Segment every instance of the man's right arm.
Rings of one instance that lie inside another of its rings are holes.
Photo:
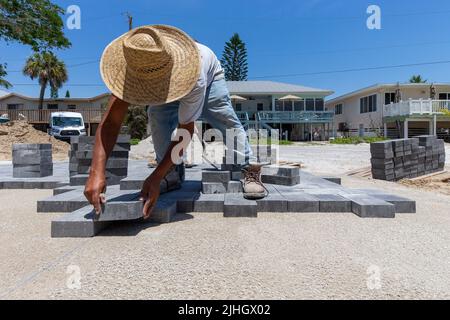
[[[97,130],[96,135],[92,161],[89,178],[86,184],[84,193],[88,201],[93,205],[96,212],[101,213],[101,204],[105,202],[101,197],[105,190],[106,186],[105,170],[107,161],[116,143],[123,122],[128,110],[129,104],[112,95],[108,104],[107,110]]]

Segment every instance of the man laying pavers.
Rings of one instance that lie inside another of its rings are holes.
[[[183,151],[173,153],[179,143],[185,144],[182,139],[176,142],[171,139],[174,129],[185,129],[192,138],[194,131],[194,122],[201,117],[226,137],[226,130],[238,131],[238,145],[234,150],[239,156],[244,174],[244,197],[251,199],[264,198],[266,190],[260,180],[261,165],[251,162],[254,158],[243,127],[233,109],[224,77],[224,73],[216,56],[209,48],[196,42],[181,30],[170,26],[155,25],[136,28],[115,40],[105,49],[101,61],[101,75],[106,85],[113,94],[104,117],[97,131],[90,175],[85,187],[85,196],[99,215],[104,198],[103,194],[106,188],[105,170],[106,162],[113,148],[130,104],[143,106],[150,105],[149,113],[158,165],[154,171],[145,181],[141,191],[142,199],[145,203],[143,217],[148,218],[159,197],[161,180],[166,179],[169,191],[179,187],[183,180],[183,168],[175,165]]]

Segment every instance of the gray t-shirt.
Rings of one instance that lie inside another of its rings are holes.
[[[218,59],[212,50],[201,44],[197,43],[198,48],[201,56],[201,69],[200,76],[195,86],[191,92],[179,100],[180,104],[179,109],[179,124],[185,124],[196,121],[202,114],[207,89],[214,80],[223,79],[224,75],[223,70]]]

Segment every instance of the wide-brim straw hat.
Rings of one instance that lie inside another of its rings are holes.
[[[117,97],[126,102],[136,105],[160,105],[179,100],[191,92],[199,78],[200,72],[200,53],[194,40],[182,31],[172,26],[160,25],[149,25],[134,29],[126,33],[109,44],[103,53],[100,65],[102,79],[110,91]]]

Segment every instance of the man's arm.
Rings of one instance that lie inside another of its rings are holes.
[[[191,141],[194,131],[195,125],[194,122],[183,125],[180,124],[178,128],[181,130],[185,130],[189,133],[188,137],[189,141],[184,141],[185,136],[178,141],[173,141],[170,145],[164,157],[152,174],[148,177],[144,183],[141,193],[142,200],[145,202],[143,210],[144,218],[148,219],[153,209],[156,204],[160,194],[160,184],[170,170],[175,164],[174,159],[183,157],[183,147],[176,155],[177,149],[179,144],[186,145]]]
[[[84,193],[87,199],[94,207],[94,208],[98,215],[101,211],[101,205],[105,200],[101,198],[102,193],[104,193],[106,186],[105,170],[107,161],[113,149],[128,109],[129,104],[121,100],[114,96],[112,96],[109,101],[106,113],[103,118],[97,130],[96,135],[92,161],[89,178],[86,184]]]

